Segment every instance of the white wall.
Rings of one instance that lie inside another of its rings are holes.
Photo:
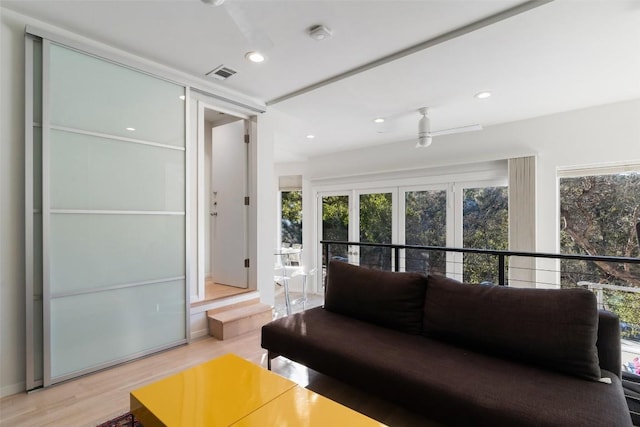
[[[25,294],[24,197],[24,47],[23,24],[5,15],[0,8],[0,120],[0,366],[0,396],[15,393],[25,389]]]
[[[252,120],[250,152],[250,161],[249,182],[251,182],[249,235],[256,238],[256,245],[250,245],[250,258],[252,264],[250,270],[250,288],[255,287],[260,293],[261,302],[270,305],[274,305],[274,292],[273,273],[276,233],[275,221],[277,209],[275,193],[274,165],[273,156],[274,133],[272,116],[267,112]]]
[[[204,232],[204,248],[205,253],[204,260],[204,272],[205,278],[211,276],[211,250],[212,234],[210,216],[212,205],[212,183],[211,179],[212,173],[212,130],[213,126],[211,122],[205,122],[204,128],[204,165],[204,203],[205,209]]]

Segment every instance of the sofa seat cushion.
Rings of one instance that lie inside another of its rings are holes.
[[[629,426],[630,422],[621,387],[616,376],[603,371],[603,375],[611,377],[613,384],[598,383],[520,363],[496,358],[422,336],[401,333],[331,312],[320,307],[275,321],[262,328],[262,347],[319,371],[423,414],[430,419],[454,426]]]
[[[325,308],[331,311],[409,333],[420,334],[422,330],[424,297],[427,283],[427,276],[417,273],[397,273],[370,269],[332,260],[329,264],[327,278],[325,301]]]
[[[586,289],[527,289],[488,285],[470,285],[440,276],[429,276],[424,308],[424,323],[425,333],[432,337],[471,347],[485,353],[492,353],[511,359],[517,359],[587,379],[600,380],[601,376],[597,349],[598,315],[596,296]]]

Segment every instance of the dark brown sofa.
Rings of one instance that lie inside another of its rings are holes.
[[[621,385],[620,334],[618,318],[611,313],[597,310],[595,295],[584,289],[550,290],[464,284],[448,278],[410,273],[381,272],[332,261],[329,266],[324,306],[273,321],[262,328],[262,347],[269,351],[269,360],[280,355],[423,414],[429,419],[454,426],[632,426]]]

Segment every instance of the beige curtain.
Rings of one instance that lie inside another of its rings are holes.
[[[509,250],[516,251],[536,252],[536,217],[535,213],[536,203],[536,160],[534,156],[508,159],[509,208]],[[509,264],[509,285],[517,287],[535,287],[535,267],[536,263],[534,259],[522,257],[510,257]]]

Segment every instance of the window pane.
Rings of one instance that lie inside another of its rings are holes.
[[[52,45],[50,55],[51,124],[105,134],[184,147],[185,136],[184,115],[185,101],[179,97],[186,95],[183,87],[92,56],[56,45]]]
[[[70,374],[87,368],[87,359],[94,366],[119,360],[136,355],[143,349],[159,348],[184,339],[185,323],[185,284],[183,280],[138,286],[96,293],[85,294],[53,299],[51,303],[51,346],[51,374],[53,378]]]
[[[502,186],[498,187],[464,188],[463,199],[463,247],[468,248],[508,250],[508,196],[507,187]],[[494,256],[475,254],[464,254],[463,281],[470,283],[480,283],[485,282],[498,283],[498,259]]]
[[[183,151],[79,134],[53,130],[51,136],[51,207],[69,209],[92,209],[170,211],[179,212],[184,211],[185,201],[185,152]]]
[[[376,193],[372,194],[362,194],[359,199],[360,223],[360,229],[359,234],[360,242],[381,243],[391,244],[392,240],[392,197],[391,193]],[[361,246],[359,251],[360,253],[360,265],[372,268],[384,270],[391,270],[391,248],[378,248]]]
[[[281,194],[281,225],[282,233],[281,240],[284,245],[302,245],[302,191],[283,191]]]
[[[636,258],[640,256],[636,226],[640,219],[640,171],[615,174],[560,179],[561,239],[561,253],[620,256]],[[596,292],[600,307],[617,313],[621,321],[621,333],[623,341],[623,367],[625,371],[640,374],[640,365],[635,362],[640,355],[640,266],[636,265],[600,262],[570,261],[561,261],[561,279],[562,287],[583,286]],[[623,288],[610,288],[616,285]]]
[[[342,242],[349,242],[349,196],[324,196],[322,199],[322,240],[332,240]],[[331,259],[336,259],[347,262],[350,260],[348,255],[349,249],[346,245],[331,245],[329,249],[331,250]],[[327,265],[327,260],[323,258],[323,264]]]
[[[51,218],[50,256],[51,260],[51,293],[78,291],[84,291],[88,289],[185,276],[185,257],[184,248],[185,232],[183,215],[110,215],[88,214],[54,214]]]
[[[415,191],[405,192],[405,241],[407,245],[432,246],[446,246],[446,193],[443,189],[438,191]],[[435,251],[427,251],[408,248],[405,252],[405,271],[445,274],[446,253]]]

